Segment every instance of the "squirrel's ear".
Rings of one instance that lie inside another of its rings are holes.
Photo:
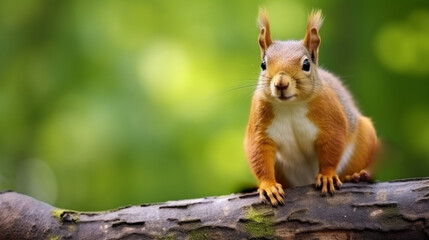
[[[307,48],[311,55],[311,59],[313,63],[317,64],[318,56],[318,52],[321,40],[318,32],[323,22],[323,18],[322,15],[321,10],[313,10],[310,14],[308,20],[306,33],[303,42],[304,46]]]
[[[272,41],[270,33],[270,28],[268,15],[265,9],[260,7],[259,11],[258,24],[260,32],[258,39],[259,44],[261,51],[261,58],[263,58],[268,48],[272,43]]]

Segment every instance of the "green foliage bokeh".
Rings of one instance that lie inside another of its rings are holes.
[[[131,204],[227,194],[256,184],[244,158],[243,141],[252,92],[259,72],[260,56],[257,40],[256,16],[259,5],[264,5],[271,16],[273,39],[301,39],[304,34],[307,15],[312,8],[321,8],[326,18],[321,33],[320,65],[341,77],[355,97],[362,111],[372,118],[384,145],[381,163],[377,165],[376,178],[382,180],[429,175],[429,2],[425,1],[251,1],[151,1],[147,0],[105,1],[18,1],[0,0],[0,190],[13,189],[60,207],[81,210],[100,210]]]

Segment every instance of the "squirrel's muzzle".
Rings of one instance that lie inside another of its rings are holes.
[[[282,99],[286,99],[290,96],[294,95],[293,91],[291,88],[291,77],[286,74],[282,72],[279,73],[275,75],[272,81],[271,90],[273,96]]]

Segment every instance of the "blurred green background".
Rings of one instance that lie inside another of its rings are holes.
[[[20,1],[0,0],[0,190],[12,189],[63,208],[82,210],[102,210],[132,204],[228,194],[256,184],[243,154],[243,141],[252,92],[259,72],[260,56],[257,38],[256,18],[259,5],[265,5],[270,15],[274,39],[301,39],[304,34],[307,16],[312,8],[321,8],[326,18],[321,33],[320,64],[341,77],[353,93],[363,112],[374,120],[378,133],[384,144],[382,163],[377,166],[376,178],[382,180],[429,175],[429,4],[428,0],[390,1],[192,1],[153,1],[135,0],[113,1]]]

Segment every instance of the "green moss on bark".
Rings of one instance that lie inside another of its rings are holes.
[[[260,208],[256,208],[252,207],[246,212],[246,217],[243,221],[243,229],[248,233],[251,238],[264,238],[268,239],[273,238],[274,234],[274,228],[272,223],[273,221],[273,213],[272,209]]]

